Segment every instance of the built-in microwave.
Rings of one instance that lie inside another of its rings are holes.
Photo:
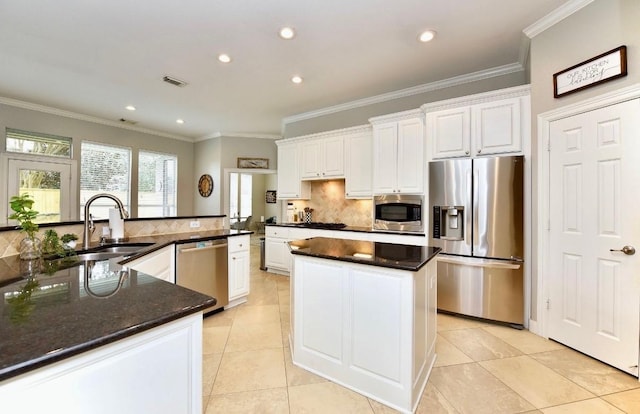
[[[420,195],[388,194],[374,196],[373,221],[373,229],[379,231],[407,232],[414,233],[424,233],[423,211],[424,197]]]

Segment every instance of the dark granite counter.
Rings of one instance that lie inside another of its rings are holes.
[[[442,250],[436,247],[407,245],[354,240],[335,239],[331,238],[316,237],[308,239],[291,241],[289,245],[293,254],[377,266],[402,270],[417,271],[436,256]]]
[[[194,233],[172,234],[132,238],[125,244],[140,244],[141,251],[132,256],[100,261],[85,275],[84,262],[70,260],[38,261],[35,269],[15,256],[0,259],[0,358],[0,381],[164,324],[215,305],[215,299],[136,271],[123,269],[122,265],[143,255],[172,244],[219,239],[252,233],[246,231],[219,230]]]
[[[424,237],[425,235],[421,233],[397,232],[389,231],[378,231],[374,230],[370,227],[356,226],[347,226],[339,228],[335,227],[323,228],[312,224],[310,225],[303,223],[271,223],[265,225],[267,226],[284,227],[295,228],[323,230],[341,231],[345,231],[367,233],[371,233],[390,234],[411,236]]]

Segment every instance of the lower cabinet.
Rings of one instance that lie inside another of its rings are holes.
[[[289,240],[289,229],[285,227],[267,226],[265,230],[265,265],[270,272],[281,273],[289,273],[291,268],[291,255],[287,243]]]
[[[126,266],[137,271],[141,272],[172,283],[175,283],[175,249],[173,244],[149,253],[141,257],[126,264]]]
[[[231,237],[228,240],[228,266],[229,288],[229,304],[224,308],[229,308],[245,302],[250,291],[250,235]]]
[[[61,414],[76,413],[108,414],[117,413],[202,413],[202,311],[166,324],[27,373],[0,383],[0,396],[3,412],[20,412]]]

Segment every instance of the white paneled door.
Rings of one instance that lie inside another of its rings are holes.
[[[549,319],[549,337],[638,377],[640,313],[640,252],[634,254],[634,249],[640,249],[640,100],[636,99],[552,122],[550,128],[550,230]]]

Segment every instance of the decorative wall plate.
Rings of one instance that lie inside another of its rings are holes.
[[[198,188],[199,194],[203,197],[209,197],[213,191],[214,185],[212,177],[208,174],[203,174],[200,178],[198,184]]]

